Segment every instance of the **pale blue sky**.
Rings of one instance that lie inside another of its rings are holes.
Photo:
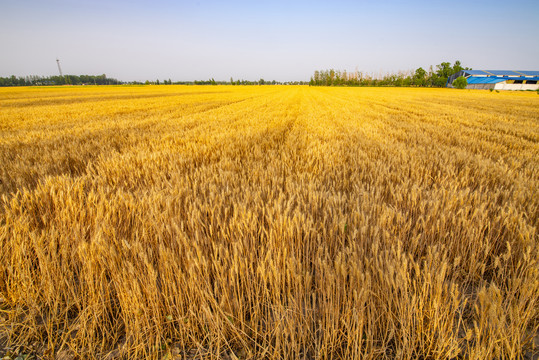
[[[281,1],[208,1],[46,0],[0,0],[0,75],[57,75],[56,58],[60,59],[63,71],[68,74],[106,74],[124,81],[154,79],[190,80],[214,78],[218,80],[238,79],[295,80],[308,80],[314,70],[331,68],[362,71],[375,74],[417,68],[459,59],[464,65],[479,69],[539,70],[539,0],[494,1],[467,1],[408,1],[390,0],[368,1]]]

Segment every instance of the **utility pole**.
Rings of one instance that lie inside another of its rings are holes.
[[[62,71],[60,65],[60,60],[57,58],[56,60],[59,72],[61,77],[63,77]]]

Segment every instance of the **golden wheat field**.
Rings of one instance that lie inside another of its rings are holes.
[[[54,359],[523,359],[536,356],[539,319],[539,98],[536,93],[400,88],[312,88],[301,86],[113,86],[109,87],[0,88],[0,344],[1,355]]]

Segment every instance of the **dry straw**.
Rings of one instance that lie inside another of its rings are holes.
[[[539,98],[526,93],[453,92],[442,89],[317,88],[298,87],[154,86],[35,89],[0,89],[0,335],[4,354],[34,354],[45,358],[370,359],[515,359],[533,356],[538,327],[539,260]]]

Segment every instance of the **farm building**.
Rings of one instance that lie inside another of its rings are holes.
[[[451,88],[454,80],[463,75],[468,81],[467,89],[484,89],[507,90],[539,90],[539,71],[514,71],[492,70],[462,70],[449,77],[447,86]]]

